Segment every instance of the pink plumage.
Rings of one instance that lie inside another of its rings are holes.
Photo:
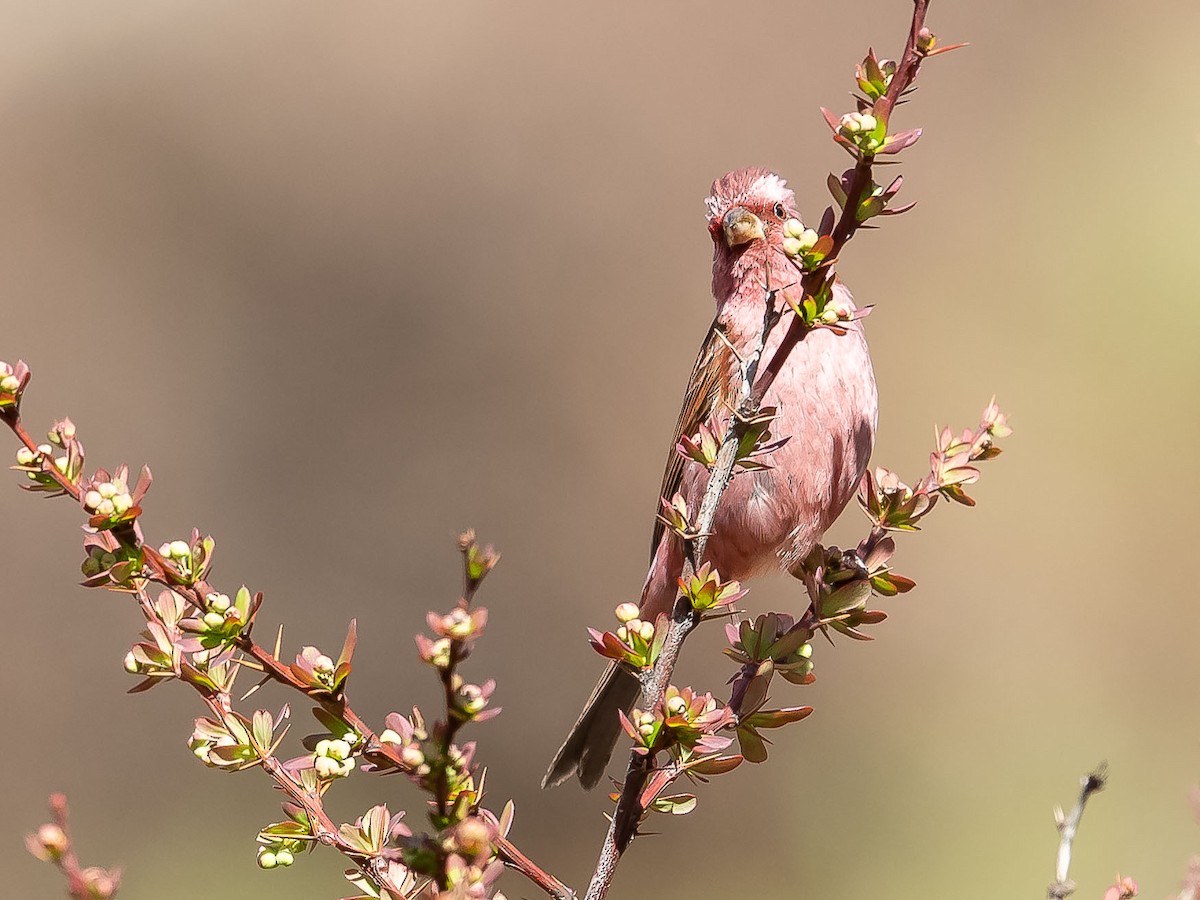
[[[877,394],[869,352],[860,322],[851,322],[843,335],[817,328],[795,347],[765,396],[764,405],[778,408],[772,434],[790,439],[767,459],[771,469],[736,474],[722,497],[705,555],[725,579],[743,580],[764,573],[789,570],[811,550],[853,496],[873,448],[877,414]],[[678,490],[693,510],[698,508],[710,474],[701,464],[681,459],[673,448],[680,437],[694,435],[711,413],[736,397],[741,375],[730,345],[745,356],[762,329],[767,270],[771,288],[782,289],[778,302],[786,308],[785,296],[799,300],[799,271],[783,251],[783,222],[796,216],[794,195],[779,176],[765,169],[749,168],[730,173],[714,183],[707,203],[709,227],[714,243],[712,287],[718,310],[691,375],[664,476],[661,493],[668,498]],[[557,784],[576,773],[586,788],[601,778],[620,731],[618,709],[629,710],[638,696],[638,683],[632,675],[614,664],[605,672],[543,780],[543,786]],[[674,605],[682,562],[681,541],[670,532],[656,525],[639,617],[651,621]],[[763,360],[770,359],[785,330],[786,320],[769,337]],[[841,302],[853,306],[849,292],[839,284],[834,289]]]

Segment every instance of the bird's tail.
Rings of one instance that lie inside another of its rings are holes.
[[[640,693],[640,683],[634,674],[614,662],[604,672],[563,744],[556,754],[542,781],[542,788],[556,786],[576,774],[585,790],[593,788],[603,775],[622,729],[617,711],[629,712]]]

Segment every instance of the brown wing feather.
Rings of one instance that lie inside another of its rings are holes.
[[[715,318],[705,338],[690,376],[665,467],[659,497],[669,499],[679,490],[686,461],[675,449],[682,437],[695,435],[714,410],[725,398],[733,356],[729,347],[719,332],[720,324]],[[665,528],[664,523],[656,517],[661,511],[661,505],[656,503],[655,520],[649,555],[653,559]]]

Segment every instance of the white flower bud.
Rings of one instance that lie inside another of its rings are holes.
[[[115,507],[113,501],[109,499],[104,499],[96,506],[96,512],[101,515],[111,517],[115,511]]]
[[[280,866],[285,867],[292,865],[294,858],[293,854],[288,849],[281,849],[275,852],[276,863]]]
[[[231,602],[229,598],[226,594],[213,592],[207,595],[205,599],[210,610],[219,613],[223,613],[230,608]]]
[[[48,444],[39,444],[37,448],[40,453],[47,456],[51,455],[53,451],[51,446]]]
[[[794,258],[800,255],[802,251],[801,241],[794,237],[786,237],[782,242],[782,248],[787,256]]]
[[[189,557],[191,553],[190,547],[187,542],[181,540],[177,540],[169,543],[169,554],[172,558],[179,559],[185,559]]]
[[[804,230],[804,225],[798,218],[790,218],[784,222],[783,228],[785,236],[794,238],[798,238]]]
[[[329,746],[326,754],[338,760],[346,760],[351,755],[351,749],[350,745],[347,741],[340,739],[336,739],[329,742]]]
[[[316,756],[314,763],[314,768],[318,776],[324,778],[328,778],[335,777],[339,774],[340,766],[338,761],[324,756]]]
[[[616,607],[615,612],[616,618],[623,624],[627,623],[637,618],[639,610],[637,605],[631,602],[627,602],[621,604]]]
[[[114,485],[110,482],[103,482],[97,486],[96,490],[100,493],[101,497],[105,499],[111,499],[118,493]]]
[[[642,622],[639,631],[641,639],[647,643],[654,639],[655,629],[654,624],[650,622]]]
[[[124,667],[127,672],[131,674],[137,674],[140,668],[137,660],[132,650],[126,654],[124,661]]]
[[[130,494],[126,493],[122,493],[112,499],[112,503],[115,511],[118,515],[122,515],[132,508],[133,502]]]
[[[20,447],[16,453],[16,460],[19,465],[26,466],[31,465],[37,457],[35,453],[26,447]]]
[[[20,381],[15,376],[8,374],[0,379],[0,391],[11,394],[16,392],[20,385]]]
[[[805,229],[798,238],[800,245],[801,251],[806,252],[814,248],[819,239],[819,235],[814,229]]]
[[[390,728],[381,732],[378,736],[380,742],[383,743],[402,744],[403,740],[399,734]]]
[[[94,511],[98,508],[103,499],[97,490],[89,490],[84,497],[84,506],[88,509]]]
[[[277,864],[277,856],[274,852],[264,849],[259,852],[257,859],[257,863],[260,868],[267,870],[275,868]]]
[[[332,674],[335,669],[335,664],[329,656],[321,654],[313,662],[313,667],[314,671],[320,674]]]
[[[61,473],[65,474],[67,471],[69,460],[68,456],[61,456],[54,459],[54,467]]]
[[[215,630],[221,628],[224,624],[225,620],[223,615],[219,613],[210,611],[204,614],[202,621],[207,628]]]
[[[317,757],[327,757],[329,754],[330,739],[321,739],[315,746],[314,751]]]

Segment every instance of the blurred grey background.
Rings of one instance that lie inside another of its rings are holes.
[[[886,56],[900,49],[911,5],[901,0],[798,3],[240,3],[5,3],[0,20],[0,276],[5,284],[0,359],[25,358],[36,371],[25,414],[40,429],[70,413],[95,465],[151,463],[156,476],[144,525],[155,543],[198,527],[217,536],[216,582],[265,590],[264,631],[286,620],[285,645],[336,648],[352,615],[361,629],[351,697],[374,720],[437,696],[411,645],[426,610],[452,603],[459,585],[454,534],[471,525],[505,554],[483,597],[493,624],[468,673],[498,677],[502,719],[476,730],[494,805],[517,800],[517,842],[557,875],[582,888],[604,831],[604,797],[534,786],[600,666],[583,639],[640,586],[656,486],[685,378],[712,310],[702,200],[712,179],[732,167],[761,163],[787,175],[812,221],[825,205],[825,173],[845,167],[816,107],[847,108],[854,64],[871,44]],[[635,846],[618,880],[619,896],[705,897],[1037,896],[1053,872],[1052,805],[1072,800],[1080,774],[1107,758],[1114,780],[1085,817],[1073,874],[1094,898],[1119,869],[1154,897],[1173,891],[1200,839],[1185,794],[1200,777],[1195,551],[1197,332],[1195,233],[1200,145],[1194,58],[1200,8],[1191,2],[1057,4],[934,2],[933,29],[972,48],[931,62],[896,123],[927,129],[902,170],[915,211],[853,241],[843,271],[861,300],[879,305],[869,322],[883,404],[877,460],[914,477],[923,470],[934,424],[970,425],[995,392],[1017,431],[978,487],[979,509],[943,509],[919,537],[902,539],[897,568],[920,581],[871,643],[818,648],[816,686],[775,693],[818,712],[780,735],[770,765],[743,769],[705,788],[697,812]],[[272,874],[255,869],[253,834],[279,812],[266,779],[204,770],[184,747],[198,703],[175,685],[130,698],[121,661],[140,619],[121,597],[78,588],[79,517],[68,505],[19,495],[15,476],[0,495],[4,708],[0,860],[6,897],[60,897],[62,882],[21,849],[51,790],[68,792],[83,860],[127,867],[125,897],[329,898],[348,891],[332,853]],[[332,812],[348,820],[379,799],[420,812],[408,784],[354,775],[331,795]],[[682,675],[717,689],[730,672],[714,632],[697,640]],[[755,585],[750,608],[799,608],[799,589],[783,580]],[[863,525],[852,510],[834,536],[848,541]],[[510,898],[536,893],[509,875]]]

